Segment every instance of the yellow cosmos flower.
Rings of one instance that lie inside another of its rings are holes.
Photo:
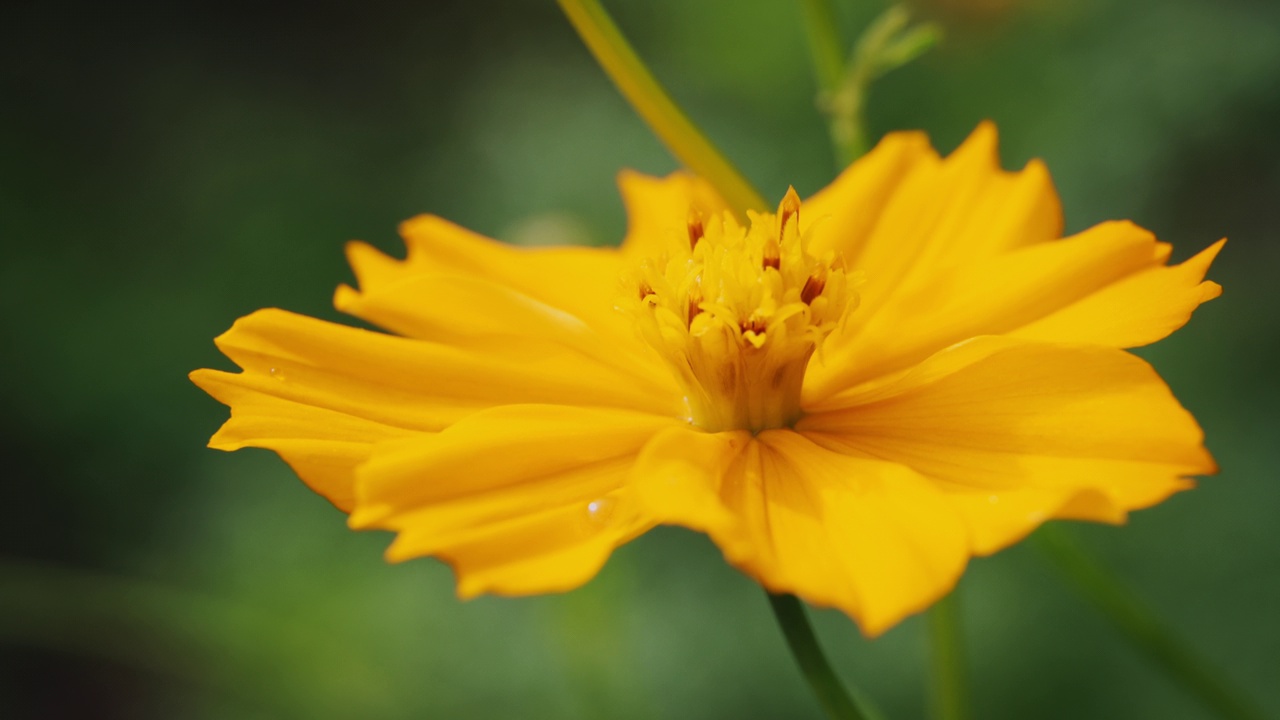
[[[769,589],[842,609],[873,636],[933,602],[953,587],[969,558],[1009,546],[1051,517],[1117,523],[1216,470],[1198,427],[1147,363],[1124,350],[1167,336],[1221,289],[1203,278],[1221,242],[1179,265],[1167,265],[1170,247],[1130,222],[1108,222],[1063,239],[1059,200],[1041,163],[1010,173],[999,168],[994,127],[984,123],[953,155],[941,159],[921,133],[895,133],[808,201],[788,192],[775,213],[736,218],[709,185],[689,175],[619,177],[630,224],[621,248],[515,248],[490,240],[430,215],[403,224],[409,257],[399,261],[357,241],[347,248],[360,287],[339,287],[335,306],[394,334],[347,327],[272,309],[239,319],[216,343],[244,372],[196,371],[191,379],[233,411],[209,445],[224,451],[256,446],[276,451],[314,489],[349,514],[350,527],[394,530],[389,559],[437,556],[455,568],[459,595],[539,593],[572,589],[594,576],[613,549],[661,523],[684,525],[710,534],[729,560]]]

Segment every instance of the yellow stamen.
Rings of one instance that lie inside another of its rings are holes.
[[[688,235],[691,249],[695,247],[705,234],[702,216],[700,212],[695,208],[691,207],[688,215],[687,224]]]
[[[780,256],[781,248],[776,238],[770,237],[766,239],[762,255],[762,267],[767,268],[780,269],[781,260]]]
[[[801,301],[810,306],[815,298],[821,295],[825,287],[827,273],[828,271],[826,266],[820,266],[806,281],[801,293]]]

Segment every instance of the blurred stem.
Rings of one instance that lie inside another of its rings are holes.
[[[1195,697],[1220,717],[1232,720],[1263,720],[1264,716],[1260,709],[1170,629],[1156,618],[1153,611],[1077,543],[1071,535],[1059,527],[1047,526],[1041,528],[1032,538],[1061,573],[1132,645],[1165,673],[1179,686]]]
[[[818,86],[818,107],[827,117],[831,139],[838,169],[843,169],[868,150],[862,114],[865,85],[869,84],[864,67],[859,66],[852,54],[846,64],[845,42],[840,38],[835,11],[831,0],[801,0],[814,71]]]
[[[683,113],[643,63],[607,13],[597,0],[558,0],[560,7],[595,58],[627,100],[651,129],[683,165],[712,184],[730,205],[741,214],[746,210],[768,211],[768,205],[756,190]]]
[[[831,0],[800,0],[802,6],[814,69],[820,93],[825,95],[834,94],[837,90],[844,74],[844,44],[839,35],[835,11]]]
[[[801,601],[793,595],[768,593],[771,606],[791,651],[807,682],[822,706],[828,718],[832,720],[878,720],[881,716],[858,699],[857,695],[847,691],[829,664],[812,629]]]
[[[827,116],[837,163],[843,168],[868,151],[869,145],[864,113],[867,94],[872,83],[888,72],[912,61],[937,44],[941,37],[941,28],[929,22],[909,27],[910,14],[902,5],[893,5],[874,20],[862,33],[847,60],[833,79],[831,66],[833,53],[839,59],[840,45],[834,12],[828,0],[805,0],[806,23],[820,89],[819,107]]]
[[[932,654],[935,713],[938,720],[967,720],[971,717],[966,665],[964,657],[964,644],[956,589],[951,594],[937,602],[928,612],[928,630]]]

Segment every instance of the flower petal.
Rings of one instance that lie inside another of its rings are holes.
[[[523,357],[528,343],[554,342],[603,364],[625,370],[633,382],[645,383],[651,393],[676,395],[671,377],[651,362],[651,350],[644,345],[623,313],[614,310],[622,261],[616,249],[571,247],[555,248],[517,248],[481,236],[434,216],[419,216],[400,226],[409,249],[406,260],[395,260],[360,242],[348,244],[348,256],[361,287],[340,286],[333,301],[338,309],[405,336],[446,343],[487,353]]]
[[[819,398],[866,380],[910,367],[942,348],[973,336],[1010,333],[1065,343],[1147,338],[1153,333],[1167,334],[1187,320],[1195,306],[1211,295],[1198,285],[1216,249],[1174,268],[1163,267],[1169,246],[1159,243],[1151,233],[1128,222],[1102,223],[1073,237],[978,260],[937,274],[925,288],[899,294],[876,312],[866,312],[851,321],[839,338],[835,337],[807,379],[809,397]]]
[[[617,180],[627,212],[628,226],[622,248],[623,254],[634,258],[657,257],[666,252],[665,247],[673,236],[687,238],[690,215],[705,217],[719,214],[728,210],[728,206],[711,185],[700,178],[684,172],[677,172],[659,178],[627,170],[619,173]]]
[[[209,447],[229,452],[251,446],[275,451],[312,490],[325,497],[343,511],[349,512],[354,505],[354,468],[368,458],[377,443],[409,436],[412,431],[325,408],[289,400],[258,390],[244,382],[245,375],[198,369],[189,376],[198,386],[232,409],[231,417],[208,442]]]
[[[903,464],[936,481],[968,518],[976,553],[990,553],[1017,540],[1051,516],[1122,523],[1128,511],[1146,507],[1192,485],[1187,476],[1213,473],[1217,469],[1202,445],[1203,435],[1193,418],[1182,409],[1154,370],[1141,359],[1117,349],[1028,342],[1011,338],[982,337],[947,348],[897,380],[868,384],[815,406],[796,428],[825,446]]]
[[[400,230],[409,251],[405,260],[396,260],[361,242],[348,244],[348,256],[361,289],[341,288],[337,298],[347,307],[343,309],[376,324],[385,310],[378,297],[396,285],[426,275],[477,278],[518,293],[600,329],[617,327],[616,313],[612,311],[618,276],[622,268],[620,254],[611,248],[562,247],[523,248],[497,242],[433,215],[420,215],[401,224]],[[404,308],[392,308],[398,317],[408,311]],[[483,316],[486,310],[477,307],[471,314]],[[388,328],[407,334],[398,327]],[[466,308],[449,308],[455,312]]]
[[[1179,265],[1153,267],[1134,274],[1013,332],[1014,336],[1032,340],[1089,343],[1125,348],[1142,346],[1158,341],[1183,326],[1197,307],[1221,295],[1221,285],[1202,279],[1226,241],[1221,240]]]
[[[368,457],[373,443],[438,430],[487,407],[512,403],[559,403],[640,409],[671,418],[676,407],[621,374],[553,343],[526,341],[521,358],[496,356],[344,326],[269,308],[242,318],[216,341],[220,349],[244,370],[240,374],[201,369],[192,374],[192,381],[232,409],[232,417],[213,439],[211,446],[228,451],[248,446],[275,449],[313,488],[345,510],[351,507],[353,467]]]
[[[581,584],[594,575],[613,549],[653,525],[638,511],[627,486],[628,472],[637,452],[651,436],[674,421],[642,413],[542,405],[515,405],[495,408],[470,417],[437,434],[380,446],[370,461],[358,469],[357,506],[350,518],[351,527],[390,529],[399,533],[387,556],[396,561],[424,555],[440,556],[456,569],[459,594],[469,597],[484,592],[523,594],[565,590]]]
[[[806,378],[806,397],[811,403],[877,376],[902,370],[949,345],[976,335],[1007,334],[1049,341],[1132,347],[1156,341],[1183,325],[1197,305],[1218,295],[1218,285],[1201,281],[1219,246],[1214,246],[1180,266],[1166,267],[1169,248],[1130,222],[1105,223],[1064,241],[1054,241],[1062,231],[1061,208],[1045,167],[1035,160],[1017,174],[1000,170],[994,126],[983,122],[955,153],[941,161],[919,133],[894,133],[803,206],[802,219],[811,231],[811,249],[840,252],[848,267],[864,274],[860,307],[830,339]]]
[[[794,592],[812,603],[837,607],[856,618],[866,635],[878,635],[909,614],[925,608],[952,588],[967,561],[969,542],[957,513],[934,486],[905,467],[829,451],[788,430],[767,431],[754,438],[745,433],[707,434],[681,428],[666,431],[645,449],[632,472],[637,491],[655,521],[679,524],[707,532],[723,550],[727,559],[774,592]]]
[[[520,346],[520,357],[492,356],[441,344],[403,338],[332,323],[276,309],[266,309],[242,318],[214,342],[245,371],[234,378],[241,384],[281,398],[413,430],[437,430],[477,410],[496,405],[516,403],[546,403],[638,409],[669,415],[673,405],[633,385],[625,374],[586,359],[550,342],[527,341]]]
[[[834,183],[801,206],[802,229],[811,229],[811,247],[818,251],[832,250],[843,254],[848,267],[864,272],[867,280],[862,288],[864,307],[878,308],[889,295],[913,288],[935,272],[971,258],[995,254],[1060,237],[1062,226],[1061,207],[1045,167],[1034,160],[1021,172],[1009,173],[1000,169],[995,125],[984,121],[952,155],[941,161],[921,133],[894,133],[885,137],[872,152],[852,165]]]
[[[735,532],[740,519],[720,499],[718,492],[741,453],[755,442],[750,432],[744,431],[710,433],[688,426],[673,426],[655,436],[644,448],[633,467],[631,481],[638,498],[659,521],[682,525],[709,533],[731,558],[750,554],[751,539]]]
[[[868,153],[850,165],[829,185],[801,203],[801,233],[808,233],[809,248],[816,256],[830,251],[856,257],[868,243],[890,199],[901,190],[907,179],[918,173],[936,170],[941,161],[924,132],[890,132]]]

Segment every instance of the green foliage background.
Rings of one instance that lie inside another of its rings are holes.
[[[612,176],[624,166],[662,174],[675,166],[590,60],[550,0],[375,2],[268,7],[258,3],[18,3],[0,24],[0,380],[5,520],[0,525],[0,716],[19,718],[817,718],[757,586],[726,566],[706,538],[663,528],[618,552],[595,582],[564,596],[456,601],[448,568],[428,559],[390,567],[380,557],[388,536],[348,532],[342,517],[267,452],[218,453],[202,447],[227,412],[184,378],[194,367],[229,367],[210,342],[238,316],[271,305],[337,320],[329,294],[348,278],[341,243],[358,236],[397,254],[396,222],[429,211],[508,241],[616,243],[625,224]],[[943,47],[877,84],[870,99],[872,131],[922,127],[949,151],[984,117],[998,121],[1007,166],[1042,156],[1055,175],[1072,231],[1108,218],[1131,218],[1175,244],[1178,260],[1226,234],[1232,239],[1212,274],[1227,290],[1174,337],[1145,352],[1204,426],[1223,473],[1118,528],[1071,527],[1202,652],[1280,716],[1280,523],[1278,375],[1280,312],[1280,4],[1264,0],[1030,0],[979,13],[954,0],[924,5],[948,31]],[[834,174],[796,2],[611,0],[607,5],[676,98],[769,195],[819,189]],[[1022,546],[973,563],[961,586],[979,718],[1206,718],[1206,714],[1123,643],[1049,569],[1033,548]],[[926,704],[923,624],[916,618],[870,643],[839,613],[819,612],[816,623],[839,668],[896,718],[922,717]],[[844,2],[848,38],[882,7],[874,2]]]

